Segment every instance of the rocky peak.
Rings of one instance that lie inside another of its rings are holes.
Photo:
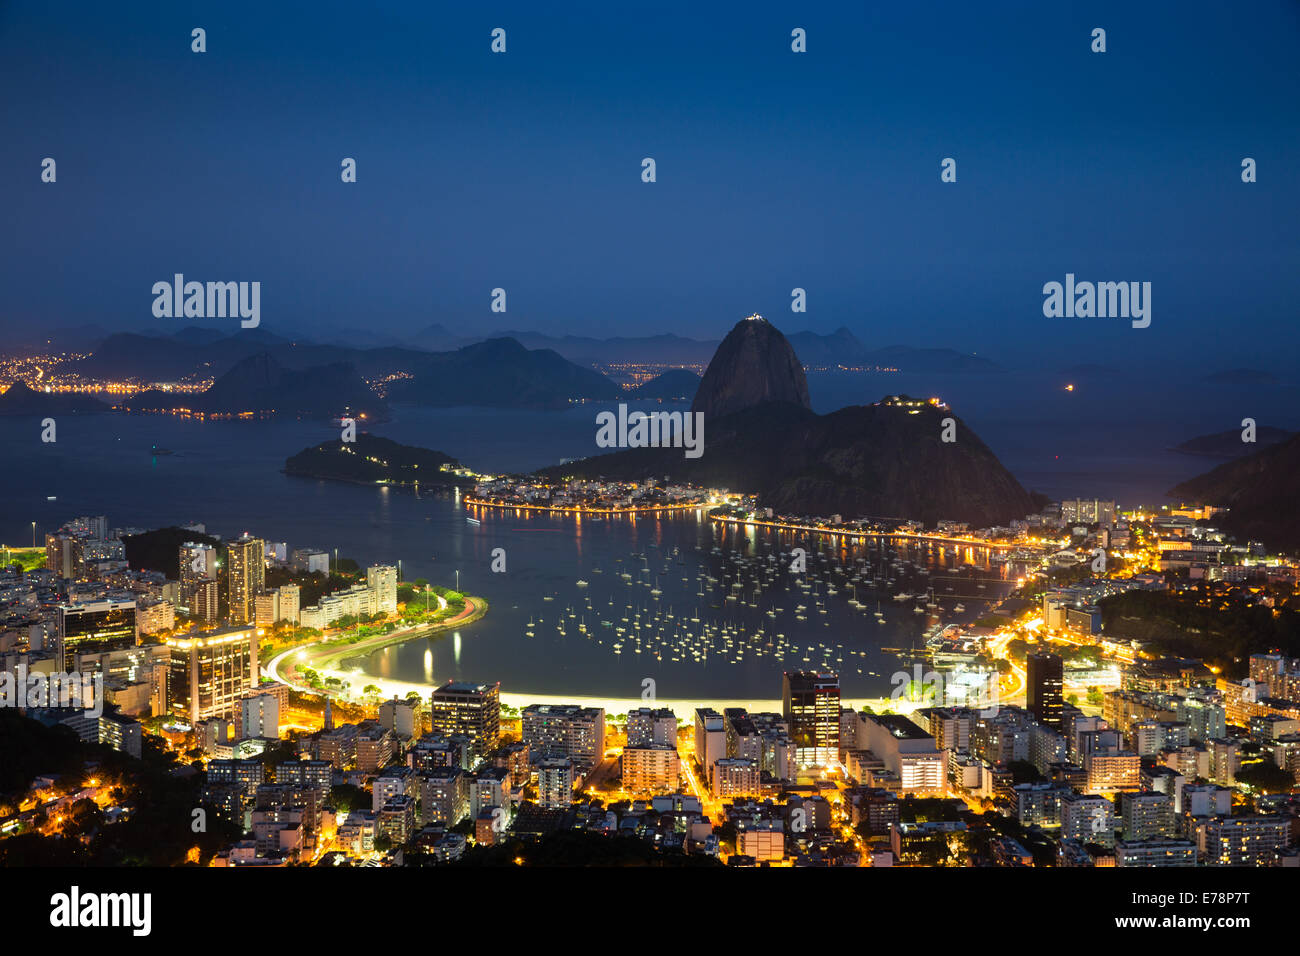
[[[737,323],[720,344],[709,364],[694,399],[691,410],[702,412],[708,417],[717,418],[768,402],[786,402],[806,408],[810,407],[808,387],[802,364],[785,336],[762,316],[755,314]]]

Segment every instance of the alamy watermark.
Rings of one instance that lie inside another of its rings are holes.
[[[149,936],[151,931],[152,894],[145,892],[83,892],[74,884],[67,893],[56,893],[51,896],[49,923],[54,928],[129,928],[136,937]]]
[[[999,709],[998,679],[996,673],[971,673],[969,681],[958,678],[946,678],[942,672],[925,668],[919,663],[913,665],[912,671],[897,671],[891,677],[892,691],[889,699],[895,705],[905,702],[931,702],[933,706],[962,707],[977,710],[982,718],[991,719],[997,716]]]
[[[704,412],[655,412],[629,411],[626,403],[619,403],[617,416],[613,411],[602,411],[596,415],[597,432],[596,445],[602,448],[621,448],[664,447],[685,448],[685,458],[692,459],[702,457],[704,437]]]
[[[1042,309],[1044,317],[1117,318],[1132,319],[1132,328],[1147,328],[1151,322],[1151,282],[1076,282],[1074,273],[1066,273],[1064,284],[1050,280],[1041,289],[1045,297]]]
[[[103,714],[103,674],[86,675],[78,672],[28,673],[26,664],[18,664],[14,671],[0,671],[0,707],[18,708],[22,709],[56,707],[81,709],[87,717],[97,718]]]
[[[260,323],[260,281],[210,282],[185,281],[183,274],[177,273],[171,283],[160,281],[153,285],[152,292],[154,296],[153,315],[158,318],[212,318],[241,317],[241,328],[256,328]]]

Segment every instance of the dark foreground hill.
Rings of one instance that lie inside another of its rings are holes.
[[[800,360],[784,335],[767,321],[755,315],[738,323],[720,344],[700,384],[690,414],[703,417],[703,455],[688,459],[683,447],[633,448],[545,470],[547,477],[569,475],[627,480],[664,478],[758,495],[762,504],[786,514],[915,519],[931,524],[944,518],[984,526],[1005,523],[1039,509],[1043,502],[1026,492],[975,434],[941,405],[894,395],[870,406],[852,406],[824,416],[810,410],[807,384]],[[956,440],[942,441],[947,430]]]
[[[1300,548],[1300,441],[1299,434],[1280,444],[1265,448],[1253,455],[1223,464],[1170,490],[1169,495],[1181,500],[1226,507],[1231,511],[1218,523],[1235,537],[1261,541],[1273,548],[1288,550]]]
[[[22,382],[14,382],[0,397],[0,415],[49,415],[95,413],[110,410],[108,405],[88,395],[73,393],[50,393],[34,390]]]
[[[180,547],[187,543],[207,544],[224,551],[224,546],[220,540],[205,534],[173,526],[169,526],[128,536],[122,539],[126,559],[133,571],[155,571],[163,573],[170,579],[175,580],[179,578]]]
[[[459,477],[450,471],[443,470],[443,466],[455,467],[459,462],[439,451],[400,444],[392,440],[359,432],[351,443],[337,440],[320,444],[297,453],[286,460],[284,472],[291,475],[370,483],[383,481],[404,484],[418,483],[427,487],[461,485],[472,485],[472,479]]]
[[[759,495],[761,504],[783,513],[828,516],[918,519],[930,524],[946,518],[982,526],[1001,525],[1041,508],[1043,501],[1025,490],[972,430],[956,419],[956,442],[940,441],[947,410],[923,403],[908,405],[885,402],[869,406],[852,406],[824,416],[790,403],[766,403],[717,419],[706,419],[703,456],[688,460],[680,448],[630,449],[546,470],[548,476],[572,475],[632,480],[654,476]]]

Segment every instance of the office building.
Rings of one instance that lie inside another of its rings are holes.
[[[174,637],[166,642],[171,655],[168,677],[168,711],[191,724],[214,716],[233,717],[239,714],[239,702],[257,683],[259,641],[255,627],[231,627],[207,633]]]
[[[1053,729],[1062,730],[1063,686],[1063,662],[1060,656],[1046,652],[1041,652],[1026,655],[1026,690],[1027,708],[1035,720]]]
[[[947,772],[947,760],[945,752],[937,748],[933,737],[907,718],[899,715],[876,715],[863,712],[859,714],[857,742],[884,763],[884,769],[896,777],[898,792],[942,792],[946,790]]]
[[[789,734],[794,743],[796,760],[800,766],[830,766],[839,760],[840,688],[838,675],[829,672],[797,671],[783,673],[783,713]]]
[[[475,758],[482,757],[498,746],[500,721],[499,684],[474,684],[454,681],[446,683],[431,694],[431,729],[434,734],[446,737],[463,735],[471,739]]]
[[[63,671],[72,672],[77,654],[94,654],[130,648],[138,643],[136,604],[133,599],[107,599],[103,600],[59,605],[56,610],[56,654]]]

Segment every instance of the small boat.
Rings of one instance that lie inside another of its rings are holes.
[[[579,578],[576,583],[578,587],[583,588],[588,587],[588,582]]]
[[[481,525],[481,520],[476,518],[467,516],[466,518],[467,524],[473,526],[477,526]]]

